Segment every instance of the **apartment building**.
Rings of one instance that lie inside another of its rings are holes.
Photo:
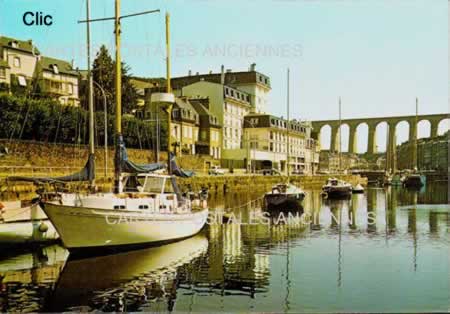
[[[251,105],[249,99],[251,95],[226,85],[207,81],[200,81],[183,87],[180,92],[183,96],[191,98],[206,97],[209,99],[209,110],[211,114],[217,117],[220,125],[222,125],[221,140],[222,153],[221,154],[221,159],[229,159],[229,152],[242,148],[243,138],[243,124],[244,118],[251,110]]]
[[[0,36],[0,83],[4,83],[2,89],[15,93],[24,93],[54,98],[58,100],[61,104],[79,106],[78,81],[78,72],[74,70],[72,64],[66,61],[54,58],[43,56],[31,40],[25,41],[3,36]]]
[[[264,113],[268,110],[268,97],[271,87],[270,78],[266,75],[257,71],[256,70],[256,64],[252,63],[247,71],[234,71],[231,69],[226,69],[222,64],[220,72],[214,74],[211,70],[208,74],[201,74],[199,73],[193,74],[190,70],[187,76],[177,77],[171,79],[172,88],[175,90],[180,90],[184,87],[200,81],[204,81],[218,84],[230,87],[245,93],[248,97],[246,100],[250,105],[253,112]]]
[[[268,161],[272,162],[272,167],[285,173],[289,168],[290,173],[311,173],[318,168],[319,156],[319,149],[315,139],[311,138],[311,124],[299,121],[293,120],[288,123],[285,119],[266,114],[251,113],[244,118],[244,139],[242,149],[233,151],[232,153],[235,160],[244,160],[245,164],[252,169],[256,170],[265,167]]]

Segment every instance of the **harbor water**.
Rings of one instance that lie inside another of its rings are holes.
[[[322,198],[319,190],[308,190],[302,207],[288,215],[272,212],[270,218],[264,215],[261,196],[264,192],[212,194],[209,201],[212,214],[226,212],[228,219],[210,219],[209,224],[196,236],[166,245],[102,256],[74,258],[60,245],[15,249],[2,249],[0,256],[0,312],[21,311],[25,312],[81,310],[128,311],[237,312],[242,311],[289,312],[443,312],[449,309],[449,232],[450,213],[447,184],[431,184],[420,191],[412,191],[399,188],[368,188],[364,194],[355,194],[348,200],[327,200]],[[311,220],[299,222],[295,217],[302,213]]]

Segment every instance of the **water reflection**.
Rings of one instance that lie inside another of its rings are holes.
[[[0,284],[1,288],[0,295],[0,312],[35,312],[40,310],[44,305],[46,300],[50,294],[68,256],[68,251],[57,245],[43,247],[38,247],[28,252],[12,251],[4,252],[0,264]]]
[[[55,272],[52,283],[58,280],[52,295],[47,294],[47,306],[39,308],[51,311],[76,310],[131,311],[198,311],[209,312],[232,311],[338,312],[347,311],[375,312],[388,311],[445,311],[448,307],[449,274],[448,257],[448,233],[449,210],[446,186],[427,186],[426,191],[407,191],[395,188],[381,189],[367,189],[366,194],[353,195],[350,200],[323,200],[319,191],[310,190],[303,202],[303,217],[310,217],[310,223],[301,224],[288,220],[279,220],[276,215],[271,215],[266,223],[251,224],[252,217],[263,214],[261,198],[264,191],[253,191],[246,193],[212,194],[210,203],[216,211],[228,211],[241,218],[230,223],[219,220],[207,227],[196,237],[164,246],[114,255],[80,260],[68,260],[61,274]],[[17,309],[14,296],[2,294],[2,310]],[[38,255],[34,262],[25,267],[28,271],[45,268]],[[0,269],[14,271],[4,256]],[[27,284],[25,278],[17,278],[14,284]]]
[[[77,310],[90,310],[95,309],[105,311],[126,311],[147,310],[155,305],[164,306],[163,310],[172,311],[173,301],[176,297],[176,271],[178,267],[191,261],[207,251],[208,242],[205,236],[199,235],[188,239],[162,246],[110,255],[76,260],[68,260],[60,277],[51,302],[48,307],[48,311]]]

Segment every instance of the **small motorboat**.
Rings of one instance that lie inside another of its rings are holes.
[[[281,183],[272,187],[272,190],[264,195],[264,201],[266,208],[271,209],[286,209],[297,208],[300,202],[302,202],[306,194],[302,189],[292,184],[288,183]]]
[[[420,188],[425,185],[425,176],[422,175],[418,173],[410,173],[405,176],[403,180],[403,186],[407,188]]]
[[[323,194],[324,195],[329,198],[343,198],[348,197],[350,196],[352,192],[352,188],[351,184],[345,181],[337,179],[338,178],[329,178],[326,183],[322,188]]]
[[[361,184],[357,184],[356,186],[352,188],[352,193],[356,194],[360,193],[364,193],[364,188]]]

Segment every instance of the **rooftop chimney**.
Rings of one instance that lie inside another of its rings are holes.
[[[189,68],[188,75],[189,76],[193,75],[192,74],[192,72]]]
[[[220,81],[223,86],[225,83],[225,70],[224,65],[221,65],[221,81]]]
[[[252,63],[250,66],[250,71],[253,72],[256,70],[256,63]]]

